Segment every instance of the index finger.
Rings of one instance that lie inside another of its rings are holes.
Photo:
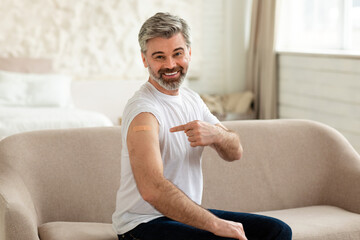
[[[181,125],[170,128],[170,132],[174,132],[185,131],[186,130],[185,126],[187,125],[185,124],[183,125]]]

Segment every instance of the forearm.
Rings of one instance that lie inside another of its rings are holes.
[[[224,220],[217,217],[191,200],[181,191],[168,180],[164,179],[164,184],[158,187],[158,191],[154,196],[158,196],[150,201],[149,201],[155,208],[166,216],[177,221],[212,233],[219,236],[233,238],[241,240],[247,240],[243,227],[241,223]]]
[[[240,141],[238,134],[229,130],[225,129],[224,128],[220,126],[216,126],[218,129],[217,140],[211,145],[224,160],[230,161],[237,160],[241,158],[243,150]]]
[[[172,219],[185,224],[201,229],[208,231],[213,232],[213,227],[214,223],[219,219],[211,213],[194,202],[190,199],[179,189],[169,181],[164,178],[161,183],[157,184],[156,190],[154,190],[151,199],[145,199],[161,213],[166,216]]]

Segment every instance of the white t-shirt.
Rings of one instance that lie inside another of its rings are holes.
[[[163,215],[148,203],[143,200],[137,188],[130,164],[126,140],[128,128],[133,119],[139,114],[143,112],[148,112],[153,114],[156,118],[159,124],[159,136],[160,148],[164,169],[164,177],[170,181],[187,195],[191,199],[198,204],[201,204],[203,185],[203,180],[201,166],[201,155],[204,147],[191,147],[184,132],[171,133],[169,129],[175,126],[181,125],[196,120],[200,120],[215,124],[219,123],[219,120],[211,114],[209,110],[198,94],[185,87],[180,88],[179,95],[175,96],[167,95],[158,91],[151,83],[147,82],[135,94],[128,102],[124,111],[122,125],[122,143],[121,176],[120,187],[117,193],[116,210],[113,215],[113,227],[118,234],[122,234],[131,230],[141,223],[150,221]]]

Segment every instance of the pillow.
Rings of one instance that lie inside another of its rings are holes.
[[[250,91],[244,91],[246,92],[241,92],[228,94],[223,97],[223,101],[224,107],[226,112],[241,113],[245,113],[249,110],[254,97],[253,93]]]
[[[63,75],[53,74],[33,74],[17,73],[4,71],[0,71],[0,105],[10,106],[47,107],[72,107],[71,92],[71,77]]]
[[[202,94],[201,97],[204,102],[212,113],[216,113],[222,115],[220,114],[224,114],[224,109],[222,103],[222,97],[218,95],[214,95]]]

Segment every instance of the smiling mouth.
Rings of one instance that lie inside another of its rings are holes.
[[[166,76],[174,76],[180,71],[175,71],[177,72],[167,73],[162,73]]]
[[[163,76],[171,78],[171,77],[175,77],[180,73],[181,75],[183,68],[179,66],[177,66],[171,69],[167,68],[165,69],[161,69],[159,72],[159,74],[163,75]]]

